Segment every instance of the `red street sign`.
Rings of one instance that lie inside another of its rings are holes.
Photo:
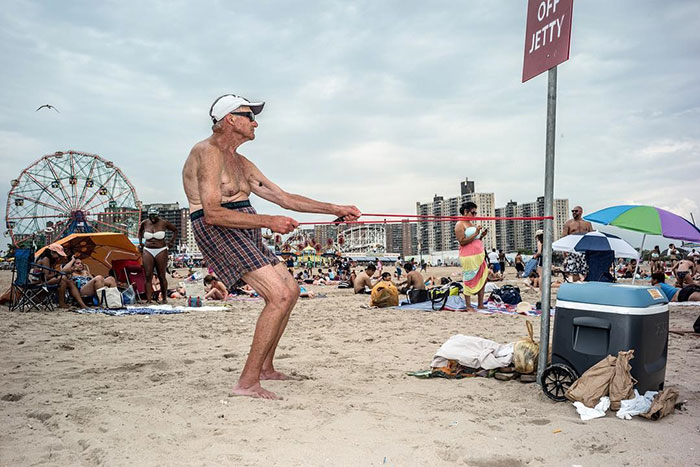
[[[571,26],[572,20],[573,0],[528,0],[527,20],[522,83],[569,59]]]

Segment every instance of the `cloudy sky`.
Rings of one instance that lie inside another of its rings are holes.
[[[100,154],[120,167],[132,181],[142,202],[185,202],[179,170],[193,144],[210,134],[209,107],[215,97],[228,92],[267,101],[255,140],[240,147],[269,177],[290,191],[333,202],[355,204],[366,212],[414,213],[416,201],[429,201],[435,193],[455,196],[464,177],[476,180],[477,191],[494,192],[497,204],[532,201],[543,192],[546,97],[546,74],[521,84],[527,1],[522,0],[437,2],[401,1],[108,1],[37,2],[17,0],[0,10],[0,49],[4,67],[0,79],[0,145],[4,207],[10,179],[42,155],[68,149]],[[583,205],[587,212],[618,204],[652,204],[700,221],[700,34],[700,3],[696,1],[578,0],[574,6],[571,59],[559,67],[555,196]],[[282,212],[268,204],[253,200],[262,212]],[[34,109],[47,102],[56,106],[61,112]],[[317,215],[298,215],[299,220],[328,219]]]

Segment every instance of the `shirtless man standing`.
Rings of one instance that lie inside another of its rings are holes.
[[[583,210],[581,206],[575,206],[572,210],[572,219],[567,220],[563,227],[562,236],[579,233],[583,234],[594,231],[591,223],[582,219]],[[564,266],[565,273],[572,274],[573,281],[578,281],[586,277],[588,267],[583,253],[576,252],[572,252],[567,254]]]
[[[277,380],[290,378],[274,369],[273,362],[275,351],[299,295],[299,287],[285,267],[262,242],[261,227],[283,234],[288,233],[298,227],[298,222],[290,217],[257,214],[249,201],[249,195],[253,193],[284,208],[300,212],[324,213],[355,221],[362,213],[354,206],[344,206],[316,201],[299,195],[287,193],[264,176],[252,162],[237,152],[240,145],[255,138],[256,121],[254,117],[262,111],[265,102],[253,103],[244,98],[228,94],[217,99],[209,111],[214,124],[212,136],[194,145],[185,163],[182,174],[185,193],[188,198],[194,235],[200,249],[208,264],[227,287],[231,287],[241,278],[265,299],[265,305],[257,322],[250,351],[240,377],[233,390],[233,394],[270,399],[278,399],[277,395],[261,387],[260,380],[272,379]]]

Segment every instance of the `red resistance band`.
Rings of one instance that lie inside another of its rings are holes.
[[[434,222],[452,222],[466,220],[474,221],[493,220],[517,220],[521,221],[530,220],[542,220],[553,219],[553,216],[510,217],[492,217],[488,216],[480,217],[435,216],[417,215],[410,215],[388,214],[384,215],[378,214],[362,214],[362,216],[393,217],[400,217],[403,219],[395,220],[355,221],[341,221],[319,222],[300,222],[299,225],[330,225],[353,224],[378,224],[401,223]],[[408,219],[406,218],[418,218],[416,219]]]

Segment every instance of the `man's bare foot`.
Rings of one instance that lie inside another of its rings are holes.
[[[266,371],[262,370],[260,376],[260,380],[292,380],[297,381],[303,379],[298,376],[294,375],[288,375],[284,373],[274,370],[270,371]]]
[[[283,399],[274,393],[263,388],[257,383],[252,386],[248,387],[243,387],[239,382],[233,389],[232,394],[236,396],[244,396],[256,398],[260,398],[272,400],[278,400]]]

